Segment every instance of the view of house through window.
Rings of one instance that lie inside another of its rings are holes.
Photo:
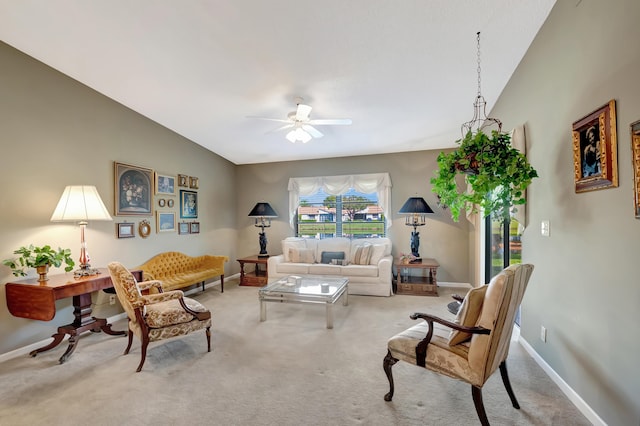
[[[296,220],[296,235],[301,237],[321,239],[339,236],[354,238],[381,237],[385,235],[385,220],[383,212],[379,206],[376,193],[366,194],[352,190],[342,195],[329,195],[320,190],[314,194],[301,197],[297,211]]]

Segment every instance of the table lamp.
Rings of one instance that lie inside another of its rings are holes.
[[[264,230],[265,227],[271,227],[271,218],[277,217],[277,214],[269,204],[265,202],[258,202],[247,216],[255,218],[255,226],[261,228],[259,235],[260,252],[258,257],[269,257],[266,250],[267,242],[266,236]]]
[[[64,191],[51,218],[51,222],[61,222],[76,221],[80,224],[81,238],[81,247],[79,263],[80,268],[73,273],[77,277],[100,274],[98,270],[90,266],[90,257],[87,250],[87,245],[85,239],[85,229],[89,220],[111,221],[112,219],[100,197],[95,186],[67,186]]]
[[[405,225],[414,227],[413,231],[411,235],[411,249],[412,255],[415,259],[410,262],[412,263],[421,263],[422,260],[419,253],[419,232],[417,232],[417,227],[426,225],[426,214],[433,213],[433,211],[422,197],[410,197],[401,208],[399,212],[401,214],[407,214],[406,218]]]

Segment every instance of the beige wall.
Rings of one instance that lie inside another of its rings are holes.
[[[266,231],[269,243],[267,249],[270,254],[282,253],[280,241],[285,237],[294,235],[294,230],[289,226],[288,209],[288,182],[290,177],[323,176],[389,172],[392,184],[391,226],[387,232],[393,243],[393,254],[397,255],[401,252],[410,252],[410,235],[413,228],[404,225],[404,216],[397,213],[407,199],[412,196],[423,196],[435,213],[427,216],[427,224],[420,228],[420,256],[437,259],[441,265],[438,271],[438,280],[468,283],[472,281],[470,274],[472,267],[469,255],[469,224],[464,220],[454,224],[448,212],[438,207],[429,180],[436,166],[437,151],[421,151],[420,152],[365,156],[238,166],[238,195],[237,199],[238,221],[238,255],[248,255],[258,253],[258,230],[246,215],[258,201],[268,201],[280,216],[272,222],[272,227]]]
[[[181,173],[199,177],[199,208],[200,234],[184,236],[173,233],[156,234],[154,217],[149,217],[153,230],[149,238],[116,239],[115,223],[127,220],[139,223],[140,217],[114,217],[114,222],[91,222],[86,232],[93,266],[105,266],[109,261],[117,260],[132,268],[157,253],[174,249],[192,255],[207,253],[235,256],[236,237],[235,184],[235,165],[67,77],[0,42],[0,94],[0,134],[2,150],[0,165],[3,181],[0,214],[0,260],[12,257],[13,250],[27,244],[61,246],[72,250],[75,260],[79,257],[79,228],[75,224],[51,223],[49,219],[65,186],[72,184],[88,184],[96,186],[109,211],[113,214],[114,196],[113,161],[151,168],[163,173],[174,174]],[[5,290],[0,291],[0,354],[50,337],[58,326],[70,322],[73,317],[69,299],[57,302],[58,313],[50,323],[12,317],[5,306]],[[15,279],[6,266],[0,266],[0,282],[4,283]],[[233,271],[230,262],[226,271]]]
[[[523,304],[522,335],[557,373],[610,425],[640,425],[640,370],[637,365],[640,351],[640,280],[638,276],[638,251],[640,239],[640,221],[634,218],[630,138],[629,124],[640,119],[640,2],[633,0],[600,1],[596,0],[559,0],[492,112],[509,126],[525,123],[531,161],[541,176],[530,187],[529,209],[530,225],[523,238],[523,260],[537,265]],[[617,100],[618,162],[620,187],[579,194],[574,192],[571,126],[573,122],[610,101]],[[551,237],[542,237],[539,230],[541,220],[550,220]],[[548,329],[547,344],[539,339],[541,325]],[[488,63],[482,72],[490,72]]]

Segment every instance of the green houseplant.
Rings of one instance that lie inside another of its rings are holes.
[[[450,209],[453,220],[458,221],[461,211],[477,213],[480,206],[486,216],[490,214],[493,218],[501,221],[508,217],[512,208],[525,203],[525,191],[534,178],[538,177],[536,170],[531,166],[524,155],[510,145],[511,135],[493,130],[490,136],[478,129],[476,132],[468,131],[463,139],[456,141],[459,145],[457,149],[448,153],[441,152],[437,158],[438,168],[430,181],[433,192],[437,194],[441,206]],[[459,185],[458,176],[464,176],[464,185]]]
[[[41,281],[47,280],[46,274],[50,266],[59,267],[64,263],[66,265],[64,269],[67,273],[72,270],[75,264],[72,258],[70,249],[65,249],[59,248],[56,250],[52,249],[48,244],[41,247],[36,247],[29,245],[28,247],[24,246],[14,251],[13,253],[20,256],[14,259],[5,259],[2,263],[10,268],[14,276],[26,276],[25,268],[36,268],[40,276]]]

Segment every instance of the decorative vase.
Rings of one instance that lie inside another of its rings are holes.
[[[37,266],[36,270],[39,275],[39,281],[42,282],[47,281],[48,279],[47,274],[49,269],[49,265],[45,265],[41,266]]]

